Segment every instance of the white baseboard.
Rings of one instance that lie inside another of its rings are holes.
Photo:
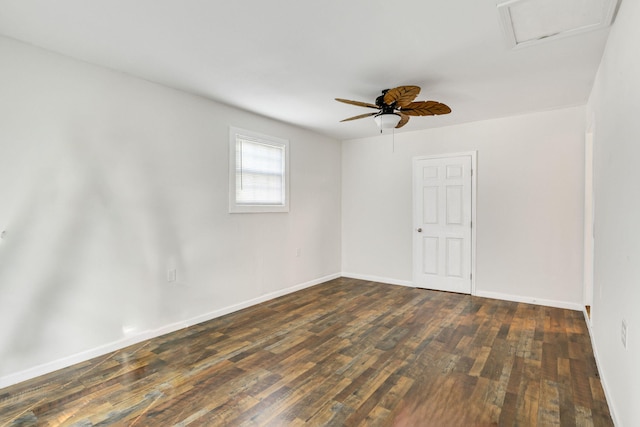
[[[49,362],[15,373],[0,377],[0,389],[43,375],[59,370],[126,347],[137,343],[169,333],[231,313],[281,296],[341,277],[341,273],[335,273],[287,288],[266,294],[249,300],[178,322],[166,325],[156,329],[144,331],[94,348]]]
[[[476,291],[474,296],[496,299],[516,302],[520,302],[566,309],[582,311],[584,308],[581,304],[577,303],[562,301],[550,300],[533,297],[526,297],[501,293],[485,291]],[[367,275],[355,273],[343,272],[342,277],[364,280],[410,287],[415,287],[412,281],[401,280],[385,277],[371,275]]]
[[[410,287],[415,287],[412,281],[408,281],[395,279],[386,277],[375,276],[369,275],[364,275],[355,273],[343,272],[342,277],[350,278],[368,281],[372,281],[382,283],[398,285]]]
[[[540,298],[506,294],[502,293],[485,291],[476,291],[475,296],[509,301],[526,303],[545,306],[581,311],[585,310],[581,304],[572,302],[542,299]]]
[[[598,354],[597,347],[592,328],[592,321],[589,317],[585,308],[583,314],[585,318],[585,322],[589,333],[593,351],[594,357],[600,380],[602,385],[609,410],[614,426],[620,425],[617,420],[615,407],[614,407],[612,398],[610,394],[606,379],[603,371],[601,368],[600,360]],[[593,316],[593,312],[592,310],[591,316]]]
[[[341,273],[335,273],[284,289],[269,293],[262,296],[209,313],[192,318],[185,322],[182,327],[187,327],[213,319],[258,304],[282,296],[310,287],[341,277]],[[164,332],[165,334],[172,331]]]

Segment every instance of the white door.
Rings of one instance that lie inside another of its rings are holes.
[[[451,157],[431,158],[415,158],[413,167],[414,234],[413,243],[414,285],[418,287],[469,294],[471,293],[472,184],[472,155],[456,155]]]

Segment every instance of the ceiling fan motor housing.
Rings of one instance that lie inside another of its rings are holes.
[[[384,89],[386,90],[383,90],[381,95],[377,97],[375,103],[380,109],[380,114],[394,114],[394,112],[396,108],[396,104],[395,100],[392,104],[387,104],[384,102],[384,98],[389,89]]]

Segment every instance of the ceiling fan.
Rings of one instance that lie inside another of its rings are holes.
[[[386,128],[401,128],[408,122],[411,116],[420,116],[441,115],[450,113],[451,109],[445,104],[435,101],[413,101],[420,92],[420,87],[416,86],[400,86],[395,88],[383,90],[381,95],[376,98],[375,104],[338,98],[335,100],[344,103],[379,110],[375,112],[367,113],[341,120],[341,122],[349,121],[373,116],[376,123],[381,129]]]

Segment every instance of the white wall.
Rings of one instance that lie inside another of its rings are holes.
[[[610,397],[609,402],[620,426],[636,426],[640,425],[640,292],[640,170],[638,163],[640,156],[640,57],[638,43],[640,36],[640,2],[623,0],[609,39],[588,105],[587,117],[594,119],[595,252],[594,269],[593,338],[599,362],[601,376]],[[624,318],[628,325],[627,350],[621,344],[621,323]]]
[[[219,105],[214,102],[24,45],[0,37],[0,229],[7,232],[0,244],[0,387],[135,340],[201,320],[260,299],[323,280],[340,272],[341,159],[340,142],[288,125]],[[291,209],[289,214],[228,214],[228,127],[232,125],[291,140]],[[178,284],[166,283],[167,269],[177,268]]]
[[[356,277],[370,277],[402,284],[410,284],[412,280],[412,156],[478,151],[477,188],[477,245],[476,290],[478,295],[490,296],[576,308],[582,303],[582,262],[584,145],[585,113],[584,106],[565,109],[395,135],[395,145],[391,134],[343,142],[343,236],[343,273]],[[430,120],[426,117],[411,120]]]

